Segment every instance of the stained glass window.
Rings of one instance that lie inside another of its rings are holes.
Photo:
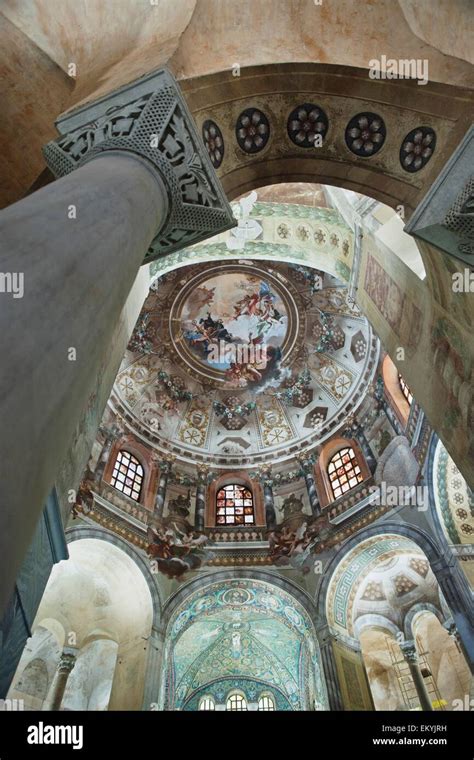
[[[215,709],[215,703],[213,698],[209,696],[205,696],[200,699],[198,709],[204,711],[214,711]]]
[[[398,375],[400,387],[409,405],[411,405],[413,400],[413,395],[410,390],[407,384],[403,378],[401,374]]]
[[[272,696],[268,694],[260,696],[258,703],[258,711],[275,711],[275,703]]]
[[[227,697],[226,710],[229,711],[247,711],[247,703],[245,697],[240,694],[232,694]]]
[[[144,473],[141,465],[137,458],[127,451],[121,450],[117,455],[111,480],[111,485],[135,501],[139,501]]]
[[[255,524],[255,518],[252,492],[243,485],[234,484],[227,485],[217,491],[216,504],[216,525],[250,525]]]
[[[363,476],[355,453],[351,446],[339,450],[331,459],[328,466],[328,473],[334,498],[336,499],[353,488],[359,483],[363,481]]]

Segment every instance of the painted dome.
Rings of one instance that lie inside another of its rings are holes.
[[[360,403],[375,371],[378,344],[368,323],[348,296],[347,288],[331,274],[294,264],[246,260],[192,265],[163,275],[152,285],[114,385],[113,403],[135,431],[165,452],[187,461],[236,466],[250,465],[268,460],[282,461],[330,436]]]

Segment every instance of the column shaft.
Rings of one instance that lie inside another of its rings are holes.
[[[311,509],[314,516],[318,516],[321,514],[321,510],[317,494],[314,478],[311,472],[305,470],[304,476],[308,494]]]
[[[96,396],[114,329],[150,242],[162,226],[168,211],[166,190],[157,172],[147,162],[132,154],[111,151],[92,160],[77,170],[9,207],[0,214],[0,268],[3,273],[16,273],[19,283],[23,277],[23,297],[14,298],[12,293],[0,293],[0,321],[6,328],[0,333],[0,353],[5,358],[0,379],[0,414],[2,418],[0,480],[2,484],[2,508],[0,512],[0,546],[4,569],[0,583],[0,613],[4,609],[44,504],[80,419]]]
[[[276,519],[276,515],[274,503],[274,498],[272,485],[268,482],[266,482],[263,487],[264,495],[265,515],[267,530],[275,530],[277,521]]]
[[[165,467],[161,469],[159,483],[155,500],[154,515],[158,517],[162,517],[163,515],[166,496],[168,479],[169,475],[169,469]]]
[[[51,711],[59,711],[61,706],[68,680],[70,674],[75,665],[76,659],[75,655],[62,653],[60,661],[52,683],[50,692],[47,699],[47,709]]]
[[[206,491],[206,483],[200,480],[197,485],[196,495],[195,510],[195,528],[200,531],[204,530],[205,524]]]
[[[318,631],[318,637],[320,648],[321,659],[324,677],[328,695],[329,707],[330,711],[343,711],[344,708],[335,659],[330,634],[327,632]]]
[[[419,666],[418,656],[414,644],[409,644],[407,645],[402,645],[401,649],[405,659],[409,666],[410,671],[422,710],[427,711],[433,711],[433,707],[427,689],[424,679]]]
[[[114,440],[113,434],[109,434],[107,437],[103,447],[94,473],[94,480],[96,485],[100,486],[112,447]]]

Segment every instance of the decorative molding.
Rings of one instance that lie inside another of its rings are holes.
[[[196,243],[236,225],[231,208],[218,180],[210,157],[202,142],[182,94],[168,69],[162,69],[118,90],[105,98],[77,109],[60,117],[56,123],[61,136],[45,145],[43,152],[46,162],[56,177],[64,176],[106,151],[124,151],[134,153],[151,163],[165,183],[169,198],[169,212],[163,228],[158,231],[146,255],[144,264],[160,256]]]

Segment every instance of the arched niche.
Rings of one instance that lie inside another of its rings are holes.
[[[249,473],[243,470],[237,471],[231,471],[222,475],[211,483],[208,488],[207,494],[206,505],[205,526],[208,528],[215,528],[217,524],[216,505],[216,499],[218,491],[227,485],[234,484],[242,485],[249,489],[252,493],[255,519],[255,527],[265,527],[265,513],[262,488],[258,481],[250,477]],[[224,526],[231,530],[233,526]]]
[[[125,551],[119,547],[120,540],[99,529],[77,528],[69,532],[69,558],[54,566],[39,607],[33,627],[34,637],[38,625],[44,620],[49,635],[54,636],[50,629],[61,632],[60,641],[55,637],[56,646],[48,662],[53,676],[64,648],[74,650],[76,658],[62,702],[64,709],[122,709],[137,710],[141,708],[146,684],[148,650],[146,643],[154,626],[154,602],[146,576],[133,556],[135,551],[131,546]],[[155,602],[160,610],[159,597],[156,591]],[[142,557],[141,561],[146,568],[147,564]],[[120,668],[115,667],[120,658]],[[11,688],[16,688],[15,680]]]
[[[26,709],[43,709],[55,672],[58,660],[64,644],[65,632],[63,627],[59,621],[49,618],[45,618],[34,624],[32,635],[27,641],[19,662],[7,696],[12,699],[22,699]]]
[[[108,460],[105,467],[103,478],[112,489],[113,487],[111,483],[115,462],[120,451],[126,451],[133,455],[139,462],[143,469],[143,481],[141,487],[140,498],[138,502],[149,509],[152,509],[156,493],[159,474],[156,463],[153,459],[151,449],[141,443],[132,435],[128,435],[120,438],[113,443]],[[120,491],[118,493],[125,498],[129,498]]]
[[[352,438],[348,438],[336,437],[324,444],[320,452],[315,468],[315,477],[317,490],[320,501],[321,507],[325,507],[336,500],[331,485],[328,469],[330,462],[340,449],[348,448],[353,450],[357,464],[359,467],[363,482],[371,478],[371,473],[360,446],[356,440]],[[351,488],[346,494],[350,493]]]
[[[399,373],[398,369],[388,355],[384,359],[382,365],[382,374],[384,382],[385,393],[391,406],[403,427],[407,425],[410,412],[410,406],[400,386]]]
[[[381,531],[379,526],[379,533],[369,537],[364,536],[344,552],[340,552],[334,564],[325,594],[325,608],[329,627],[335,634],[357,649],[357,638],[363,629],[362,622],[382,616],[390,622],[393,630],[403,631],[405,619],[413,605],[420,602],[432,604],[442,616],[442,606],[440,589],[428,559],[422,549],[409,537]]]
[[[217,703],[224,704],[227,691],[241,690],[257,710],[259,695],[264,692],[281,693],[277,709],[316,709],[327,709],[327,698],[317,640],[312,621],[306,609],[296,597],[288,593],[289,583],[284,590],[276,575],[255,573],[236,578],[234,572],[228,580],[219,573],[213,573],[183,586],[166,611],[166,644],[164,658],[165,675],[160,700],[160,707],[167,710],[196,709],[202,696],[210,692]]]
[[[427,457],[428,461],[427,478],[430,496],[431,515],[440,540],[450,546],[457,559],[460,569],[466,577],[471,587],[474,588],[474,562],[472,554],[472,545],[474,541],[474,519],[472,508],[474,501],[474,495],[471,489],[443,444],[436,435],[433,435]]]

